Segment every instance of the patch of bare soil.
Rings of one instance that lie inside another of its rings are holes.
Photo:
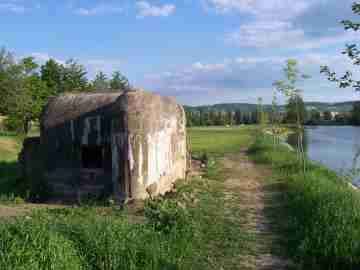
[[[248,234],[247,247],[239,252],[239,269],[273,270],[292,269],[294,268],[292,263],[282,255],[281,238],[278,226],[281,221],[273,218],[269,215],[269,211],[281,211],[281,200],[276,199],[281,190],[275,187],[269,188],[269,182],[265,180],[271,176],[271,172],[268,169],[258,165],[248,159],[245,150],[237,154],[226,155],[223,159],[222,162],[227,174],[225,185],[225,190],[226,194],[225,198],[228,215],[232,215],[235,208],[241,208],[237,217],[232,217],[240,219],[238,223],[242,230]]]

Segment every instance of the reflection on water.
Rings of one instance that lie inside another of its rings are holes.
[[[340,126],[316,126],[314,127],[308,127],[305,129],[304,144],[308,157],[313,160],[320,162],[326,166],[338,172],[342,172],[351,169],[353,159],[360,148],[360,127]],[[288,141],[291,145],[296,146],[297,142],[297,138],[295,134],[290,137]],[[360,180],[356,184],[360,185]]]

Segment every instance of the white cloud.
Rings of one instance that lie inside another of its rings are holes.
[[[75,14],[83,16],[93,16],[109,14],[118,14],[123,12],[123,8],[118,6],[109,5],[103,4],[101,4],[91,8],[86,8],[82,7],[74,10]]]
[[[253,23],[241,25],[239,29],[240,30],[227,34],[225,38],[228,43],[230,43],[245,47],[267,47],[280,46],[287,43],[295,44],[304,40],[305,34],[303,30],[294,28],[290,22],[276,21],[256,21]]]
[[[354,96],[352,90],[347,92],[337,89],[336,85],[327,81],[325,77],[320,74],[320,65],[329,65],[331,68],[335,67],[335,71],[341,74],[347,69],[353,69],[353,67],[344,55],[315,54],[310,54],[304,54],[297,57],[286,56],[254,57],[240,57],[229,59],[216,63],[209,63],[197,62],[185,67],[176,70],[164,72],[159,74],[150,74],[146,76],[145,81],[146,87],[150,89],[154,89],[161,93],[166,95],[170,94],[179,97],[181,101],[187,104],[199,104],[219,102],[256,102],[256,98],[260,96],[264,98],[265,102],[271,103],[273,82],[283,78],[283,68],[288,58],[293,58],[298,59],[300,69],[312,78],[302,85],[302,89],[304,89],[304,96],[307,101],[316,100],[321,101],[351,100]],[[355,72],[355,76],[360,74]]]
[[[248,13],[264,18],[288,18],[302,14],[306,10],[315,2],[321,1],[319,0],[295,0],[297,1],[291,0],[205,0],[208,6],[213,7],[219,12],[224,13],[228,12],[233,11],[244,13]]]
[[[352,32],[339,32],[335,29],[331,29],[326,33],[320,36],[307,36],[303,29],[295,27],[293,23],[288,21],[257,21],[242,25],[238,30],[225,35],[225,39],[226,43],[243,47],[268,48],[288,48],[305,50],[319,48],[336,44],[342,44],[360,39],[360,35]]]
[[[0,6],[0,12],[3,11],[11,12],[12,13],[21,14],[25,13],[26,9],[24,6],[19,4],[10,2],[6,3],[4,2],[3,4],[1,1]]]
[[[137,18],[154,17],[167,17],[171,15],[175,12],[176,8],[176,6],[172,4],[167,4],[158,6],[150,4],[149,2],[145,1],[137,1],[136,5],[138,9],[138,13]]]
[[[55,57],[50,56],[48,53],[38,52],[34,52],[30,54],[30,55],[35,58],[35,60],[41,63],[42,64],[46,62],[51,59],[53,59],[57,62],[61,64],[65,64],[65,61],[60,59],[58,59]]]

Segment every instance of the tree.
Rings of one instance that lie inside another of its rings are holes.
[[[94,90],[107,90],[109,87],[109,82],[107,78],[106,74],[101,71],[97,73],[95,78],[93,82],[92,82]]]
[[[330,111],[325,111],[323,114],[323,116],[324,120],[329,121],[331,121],[333,119],[332,115]]]
[[[351,71],[346,71],[342,76],[338,77],[335,72],[331,71],[328,66],[321,66],[321,73],[325,74],[329,81],[336,82],[339,86],[341,88],[353,87],[356,91],[360,91],[360,81],[355,79],[354,79],[353,75]],[[351,62],[356,66],[360,65],[360,51],[356,44],[347,44],[345,49],[342,53],[350,58]],[[360,23],[355,22],[348,20],[343,20],[342,23],[344,26],[345,30],[349,30],[357,32],[360,28]],[[360,15],[360,3],[354,2],[352,6],[352,10],[355,15]]]
[[[87,73],[85,67],[77,62],[77,61],[73,59],[69,59],[71,60],[66,61],[64,68],[63,75],[63,80],[61,92],[76,91],[85,91],[89,90],[89,87],[87,77],[86,78]]]
[[[53,59],[49,59],[45,64],[41,66],[41,80],[46,83],[46,84],[48,88],[53,90],[53,92],[57,94],[61,94],[64,90],[63,84],[64,70],[64,66],[58,63]]]
[[[360,102],[354,102],[352,111],[351,112],[351,123],[354,125],[360,125]]]
[[[234,120],[236,125],[238,125],[242,124],[242,114],[240,110],[239,110],[235,111],[235,113]]]
[[[0,51],[0,106],[0,114],[7,114],[9,108],[8,99],[11,94],[11,89],[13,88],[13,84],[15,83],[12,79],[11,72],[15,65],[15,60],[13,55],[4,48],[1,48]]]
[[[297,124],[297,121],[301,121],[300,122],[302,126],[305,122],[306,116],[306,111],[305,104],[301,96],[297,95],[291,96],[288,100],[286,107],[286,112],[285,119],[284,119],[286,123],[295,124]]]
[[[314,109],[310,111],[310,122],[315,123],[319,122],[321,119],[321,115],[319,111]]]
[[[233,111],[227,111],[226,124],[231,126],[234,125],[235,121],[234,120],[234,115]]]
[[[130,86],[128,79],[118,71],[115,71],[112,76],[112,78],[110,81],[110,86],[111,90],[127,90],[131,87]]]
[[[294,102],[296,114],[296,130],[299,135],[298,137],[297,150],[298,157],[299,163],[303,165],[303,171],[305,175],[306,169],[306,163],[304,150],[303,145],[303,125],[305,117],[302,113],[303,110],[301,102],[302,100],[302,90],[298,88],[297,84],[302,80],[309,78],[309,76],[304,74],[299,71],[297,61],[293,59],[289,59],[286,64],[285,69],[284,67],[285,80],[279,80],[274,83],[275,86],[278,91],[279,92],[289,99],[288,104]]]
[[[15,125],[14,127],[21,133],[27,134],[30,128],[31,121],[39,119],[42,110],[46,103],[49,96],[55,94],[47,86],[45,82],[41,80],[40,76],[37,72],[38,66],[33,57],[28,57],[21,60],[19,64],[15,65],[11,70],[14,82],[12,90],[12,94],[8,99],[9,107],[9,118]]]

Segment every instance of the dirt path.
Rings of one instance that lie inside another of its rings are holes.
[[[295,269],[290,261],[284,258],[284,252],[282,243],[281,228],[281,218],[279,214],[283,210],[283,206],[279,197],[282,193],[280,184],[270,180],[271,172],[265,168],[255,164],[248,158],[244,150],[239,154],[226,155],[222,161],[226,171],[225,192],[225,202],[228,215],[239,219],[239,225],[247,236],[245,242],[245,248],[242,249],[237,259],[240,262],[239,269],[255,269],[270,270]]]

